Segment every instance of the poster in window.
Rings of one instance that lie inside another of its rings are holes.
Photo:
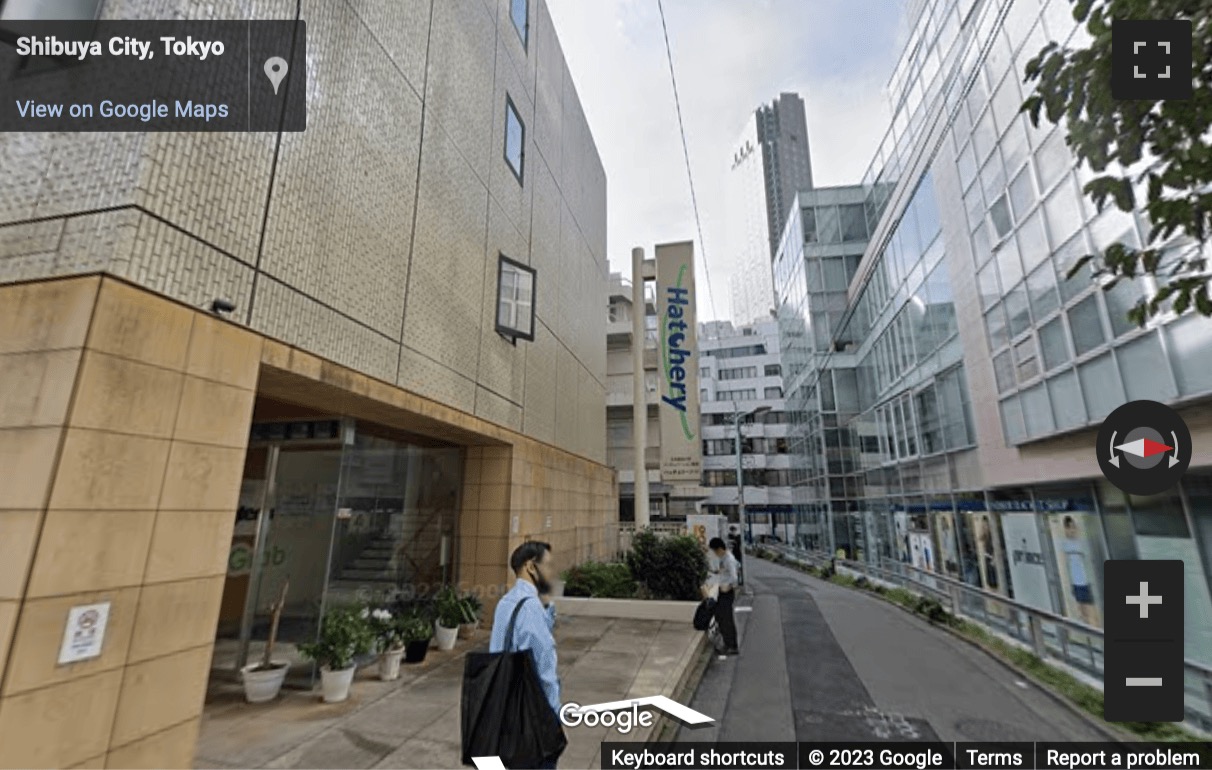
[[[1097,526],[1088,526],[1090,514],[1065,512],[1052,514],[1049,518],[1049,522],[1062,589],[1063,613],[1068,617],[1096,628],[1102,628],[1100,586],[1101,582],[1097,570],[1105,559],[1101,540],[1098,536]]]
[[[939,568],[942,573],[948,576],[958,578],[960,574],[960,567],[957,543],[957,534],[955,530],[954,515],[951,511],[936,512],[936,530],[938,541],[937,551]]]

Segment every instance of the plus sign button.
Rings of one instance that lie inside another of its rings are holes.
[[[1132,100],[1189,99],[1193,97],[1192,68],[1192,22],[1188,20],[1131,20],[1117,19],[1112,22],[1112,94],[1115,99]]]
[[[1183,562],[1179,560],[1134,560],[1130,561],[1108,561],[1105,573],[1105,602],[1106,626],[1122,639],[1133,641],[1166,640],[1182,637],[1183,609]]]

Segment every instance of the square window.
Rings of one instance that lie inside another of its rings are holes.
[[[1006,196],[1002,195],[993,203],[990,209],[990,215],[994,230],[998,238],[1003,238],[1012,230],[1012,220]]]
[[[1067,337],[1062,317],[1058,317],[1039,328],[1040,343],[1046,371],[1054,369],[1070,360],[1070,355]]]
[[[1130,279],[1119,279],[1111,289],[1103,291],[1111,328],[1115,337],[1120,337],[1139,327],[1128,319],[1128,313],[1144,295],[1138,281]]]
[[[985,318],[991,349],[996,350],[1008,344],[1009,340],[1004,311],[1000,304],[987,313]]]
[[[528,44],[528,8],[529,0],[510,0],[511,4],[510,9],[510,14],[512,22],[525,49]]]
[[[962,190],[966,190],[976,177],[976,164],[971,144],[969,142],[960,152],[957,159],[957,164]]]
[[[1109,352],[1080,366],[1078,370],[1082,391],[1090,420],[1100,420],[1127,401],[1112,354]]]
[[[1047,191],[1065,174],[1069,171],[1072,165],[1073,157],[1065,143],[1065,131],[1056,131],[1046,140],[1035,156],[1036,163],[1038,170],[1041,190]]]
[[[1030,168],[1023,168],[1013,181],[1009,190],[1012,210],[1015,217],[1021,220],[1031,208],[1035,201],[1034,186]]]
[[[823,244],[837,243],[841,241],[841,235],[838,209],[834,206],[818,206],[816,210],[817,242]]]
[[[1080,233],[1077,236],[1059,248],[1053,257],[1056,266],[1058,287],[1062,298],[1062,303],[1066,303],[1090,288],[1093,278],[1089,263],[1070,278],[1067,278],[1071,266],[1084,256],[1090,253],[1084,235]]]
[[[1069,322],[1073,337],[1076,354],[1080,356],[1093,350],[1106,342],[1106,336],[1102,323],[1097,300],[1097,295],[1090,295],[1068,311]]]
[[[1085,407],[1077,374],[1074,370],[1070,369],[1048,380],[1047,384],[1057,429],[1064,430],[1085,424],[1087,419]]]
[[[1012,122],[1008,131],[1001,141],[1002,153],[1007,170],[1011,173],[1019,169],[1029,156],[1029,151],[1027,135],[1024,125],[1025,118],[1020,118]]]
[[[1049,434],[1056,430],[1052,409],[1048,392],[1043,382],[1021,393],[1021,402],[1026,432],[1028,436],[1034,437]]]
[[[1084,216],[1080,200],[1071,180],[1066,178],[1049,197],[1044,206],[1049,236],[1054,244],[1064,243],[1083,225]]]
[[[1023,279],[1024,275],[1015,237],[1010,237],[995,251],[995,261],[998,266],[1003,291],[1007,291]]]
[[[1174,399],[1178,394],[1170,373],[1170,367],[1156,330],[1118,348],[1116,353],[1126,395],[1129,400],[1138,400],[1142,399],[1164,402]]]
[[[1005,439],[1008,444],[1015,444],[1021,442],[1025,436],[1025,430],[1023,425],[1021,405],[1017,396],[1001,401],[1000,410]]]
[[[842,241],[861,241],[866,240],[868,236],[864,208],[862,204],[848,204],[839,206],[841,221]]]
[[[1036,210],[1021,226],[1018,233],[1018,242],[1025,271],[1029,273],[1049,257],[1050,251],[1044,229],[1042,213]]]
[[[525,128],[513,102],[507,94],[504,157],[520,184],[522,183],[524,167],[524,146]]]
[[[983,307],[988,307],[999,300],[1001,295],[997,280],[996,264],[990,261],[980,272],[978,276],[979,289]]]
[[[993,153],[981,170],[980,179],[982,189],[987,200],[995,200],[1005,190],[1006,180],[1005,172],[999,153]]]
[[[1013,388],[1015,384],[1014,364],[1011,358],[1011,352],[1007,350],[993,358],[994,369],[996,381],[999,393],[1005,392]]]
[[[499,259],[496,331],[511,340],[523,339],[533,341],[535,337],[535,287],[536,271],[530,267],[501,255]]]
[[[1046,263],[1035,270],[1027,279],[1027,288],[1033,316],[1036,320],[1044,318],[1059,307],[1059,302],[1056,290],[1055,275],[1051,264]]]
[[[1011,338],[1016,337],[1031,328],[1031,320],[1025,284],[1020,283],[1006,295],[1005,304]]]

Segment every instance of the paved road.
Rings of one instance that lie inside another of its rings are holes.
[[[750,556],[745,562],[748,596],[739,597],[738,606],[752,608],[737,614],[741,633],[741,656],[712,660],[691,704],[694,709],[717,717],[717,724],[701,729],[681,728],[678,741],[832,741],[885,739],[894,740],[993,741],[1106,740],[1102,734],[980,650],[873,596],[822,581]]]

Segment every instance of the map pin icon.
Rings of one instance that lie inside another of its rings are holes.
[[[288,70],[287,62],[282,57],[271,57],[264,63],[264,70],[272,85],[276,96],[280,85],[287,74]]]

